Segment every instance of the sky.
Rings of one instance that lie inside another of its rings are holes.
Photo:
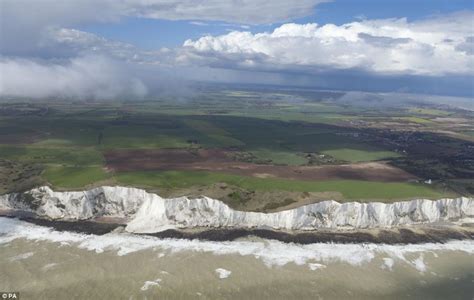
[[[61,0],[0,0],[0,96],[37,98],[52,97],[101,99],[153,97],[161,93],[184,92],[188,83],[198,81],[236,83],[252,83],[334,89],[391,92],[404,92],[474,97],[474,2],[462,0],[272,0]]]

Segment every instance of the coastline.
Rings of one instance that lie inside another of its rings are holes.
[[[358,243],[397,244],[445,243],[451,240],[474,240],[474,198],[439,199],[435,201],[422,199],[387,204],[378,202],[364,203],[353,202],[347,203],[340,203],[330,200],[273,213],[249,212],[234,210],[221,201],[206,197],[195,198],[183,197],[167,199],[140,189],[115,186],[97,188],[81,192],[55,192],[48,187],[41,187],[19,194],[11,194],[0,196],[0,216],[15,218],[34,224],[52,228],[56,230],[98,235],[102,235],[113,232],[141,236],[152,236],[160,238],[213,241],[233,241],[242,238],[254,237],[296,244],[329,243],[353,244]]]
[[[323,229],[311,231],[289,231],[260,228],[199,228],[178,230],[170,229],[155,233],[126,233],[141,236],[151,236],[164,239],[176,239],[214,241],[219,242],[232,241],[244,238],[254,237],[290,243],[302,244],[323,243],[355,244],[360,243],[387,244],[392,245],[401,244],[444,243],[454,240],[474,240],[474,226],[440,225],[426,225],[403,226],[391,228],[357,229],[346,230],[342,229],[333,230]],[[112,233],[122,233],[127,223],[117,222],[117,218],[102,218],[94,220],[79,220],[75,221],[53,220],[36,217],[30,213],[25,214],[14,211],[6,212],[0,212],[0,217],[14,218],[40,226],[50,227],[57,231],[101,235]]]

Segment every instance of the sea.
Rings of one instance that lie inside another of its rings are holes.
[[[454,241],[442,244],[412,244],[406,245],[362,244],[342,244],[320,243],[303,245],[251,237],[225,242],[196,240],[168,239],[123,233],[110,233],[103,235],[86,234],[55,230],[16,219],[0,217],[0,292],[18,292],[21,299],[474,299],[474,240]]]

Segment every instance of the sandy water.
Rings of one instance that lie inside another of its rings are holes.
[[[474,299],[474,245],[473,241],[453,242],[445,245],[435,244],[396,246],[365,244],[352,245],[330,244],[297,245],[251,238],[232,242],[210,242],[177,240],[119,234],[100,236],[61,232],[15,220],[0,218],[0,291],[20,291],[22,299],[360,299]]]

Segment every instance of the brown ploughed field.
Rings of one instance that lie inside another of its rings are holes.
[[[384,182],[413,180],[418,178],[400,169],[381,162],[373,162],[339,165],[313,166],[289,166],[257,164],[233,160],[231,151],[220,149],[203,149],[197,150],[175,149],[163,149],[159,150],[119,150],[109,151],[104,154],[107,168],[119,171],[184,170],[190,171],[195,170],[220,172],[238,175],[266,178],[279,178],[310,181],[315,180],[333,180],[338,179],[380,181]]]

